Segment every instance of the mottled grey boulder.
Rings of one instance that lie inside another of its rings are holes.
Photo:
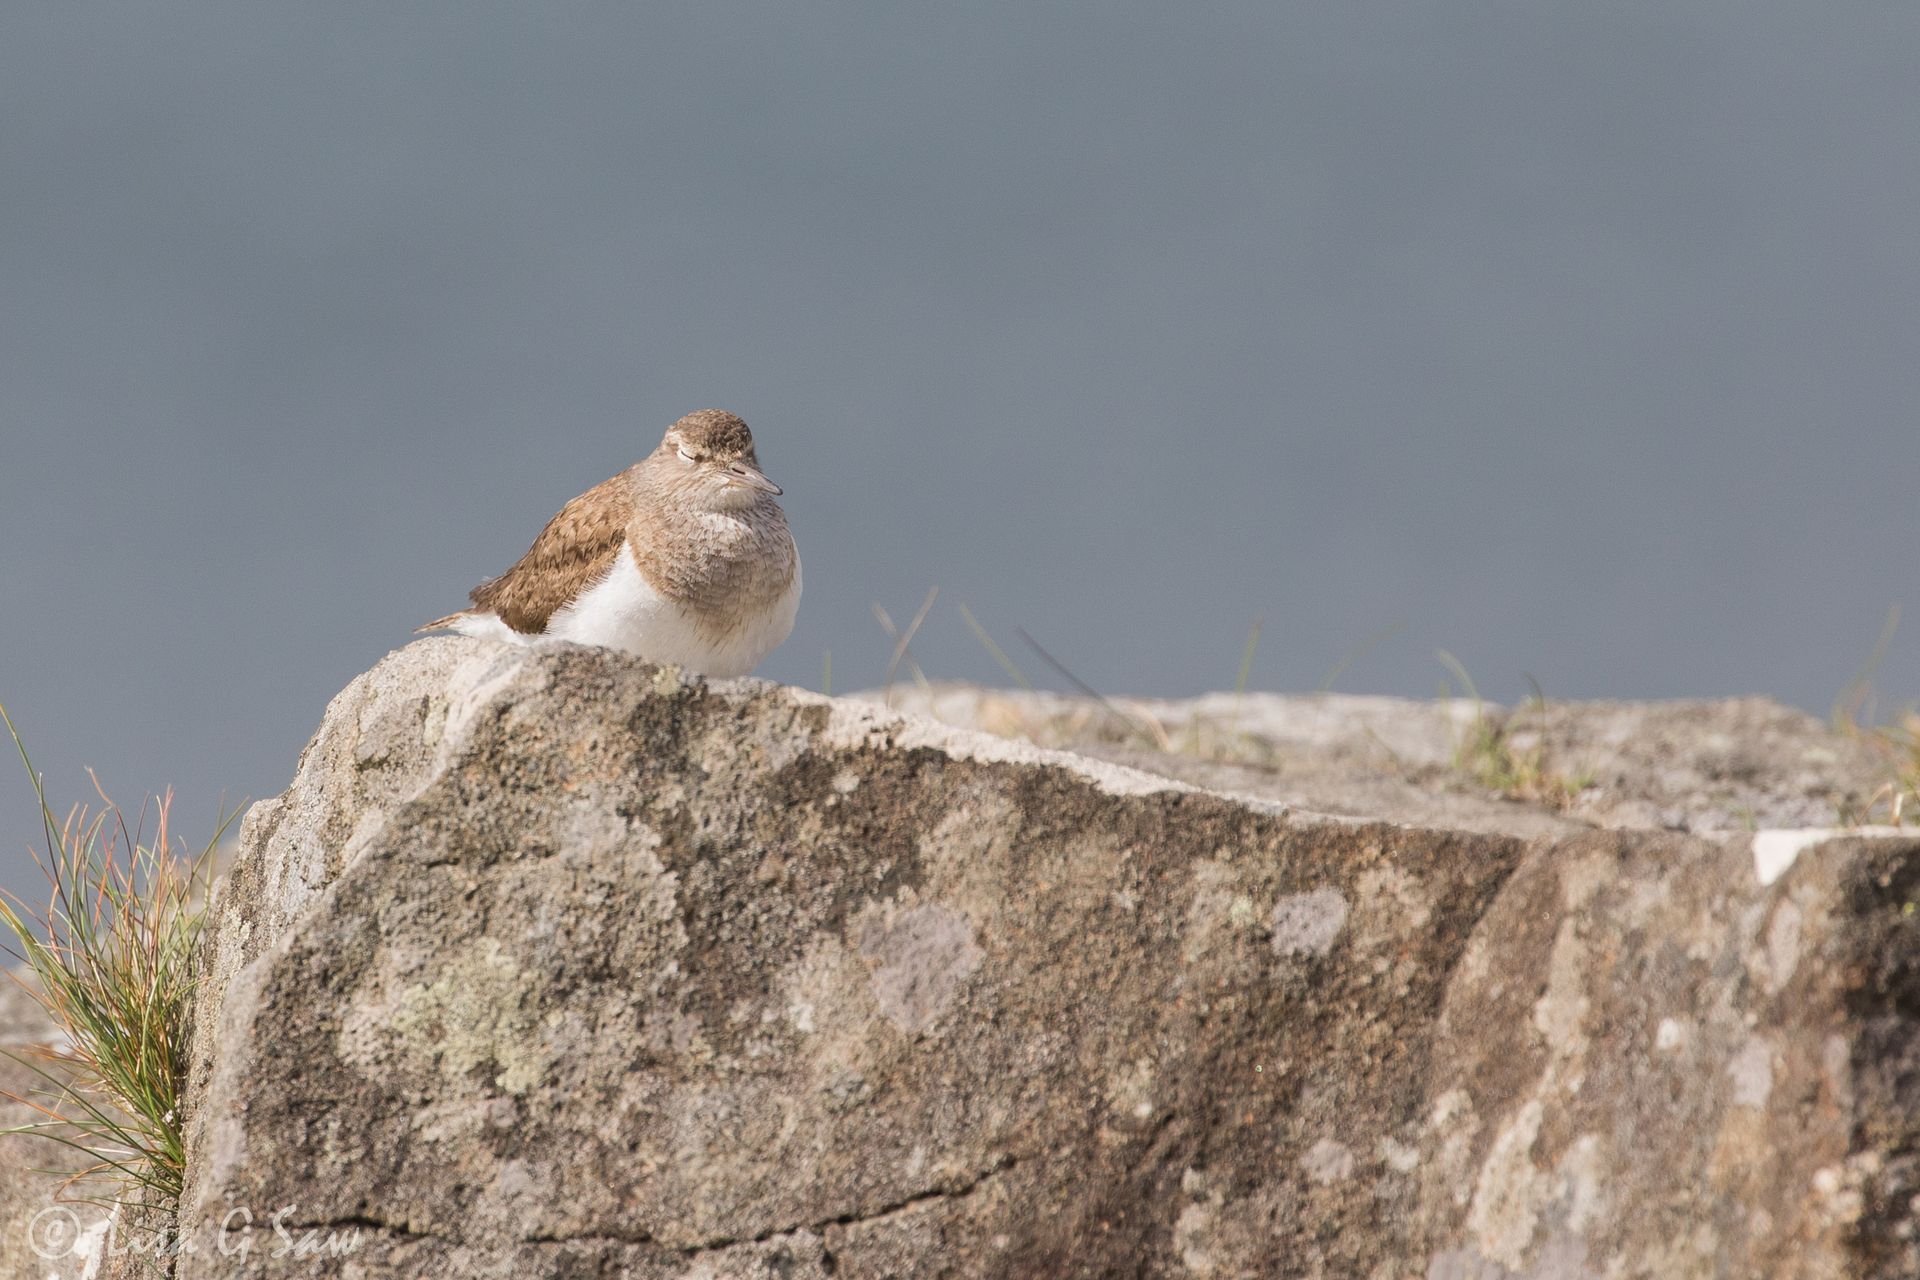
[[[196,1051],[183,1276],[531,1277],[1246,1276],[1474,1277],[1911,1274],[1916,1111],[1915,845],[1894,840],[1820,843],[1759,881],[1750,838],[1597,832],[1522,839],[1312,817],[1153,776],[752,681],[706,685],[603,651],[441,639],[403,649],[336,699],[287,796],[256,808],[216,903]]]

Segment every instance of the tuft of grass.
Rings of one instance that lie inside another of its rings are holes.
[[[1838,818],[1841,825],[1870,825],[1883,818],[1889,825],[1902,826],[1910,813],[1920,818],[1920,710],[1910,706],[1889,723],[1876,723],[1873,678],[1891,645],[1901,619],[1898,605],[1891,608],[1870,656],[1836,702],[1830,723],[1837,734],[1867,746],[1881,762],[1879,786],[1857,807],[1843,804]]]
[[[1844,805],[1838,817],[1842,826],[1871,825],[1880,822],[1893,826],[1903,826],[1910,816],[1920,821],[1920,710],[1909,708],[1894,722],[1886,724],[1864,724],[1856,720],[1836,721],[1836,731],[1868,747],[1881,762],[1880,785],[1857,807]]]
[[[1508,799],[1525,801],[1564,811],[1580,793],[1594,784],[1590,774],[1565,774],[1552,766],[1547,745],[1546,721],[1547,701],[1538,684],[1528,677],[1534,693],[1521,710],[1507,716],[1490,713],[1465,669],[1452,655],[1442,650],[1437,657],[1460,681],[1475,704],[1475,717],[1454,750],[1454,768],[1480,785]],[[1521,745],[1516,739],[1522,711],[1531,708],[1538,713],[1539,729],[1531,745]]]
[[[13,895],[0,895],[0,922],[13,939],[0,949],[27,965],[35,982],[23,985],[50,1016],[64,1043],[5,1053],[40,1082],[29,1094],[0,1094],[32,1108],[43,1118],[0,1133],[31,1135],[81,1153],[90,1162],[63,1182],[63,1194],[78,1184],[105,1185],[109,1194],[73,1198],[138,1209],[180,1195],[184,1165],[182,1098],[187,1068],[187,1032],[211,854],[232,819],[226,818],[201,854],[188,854],[169,831],[170,792],[157,802],[154,830],[146,837],[101,790],[98,813],[77,805],[63,821],[56,819],[14,724],[0,707],[0,716],[29,773],[43,820],[44,854],[35,856],[51,887],[46,907],[36,910]]]

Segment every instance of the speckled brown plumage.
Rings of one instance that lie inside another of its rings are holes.
[[[475,609],[494,611],[507,625],[524,634],[538,634],[545,628],[549,618],[609,570],[624,541],[634,508],[634,468],[616,475],[568,502],[547,524],[526,553],[504,573],[475,587],[469,596]]]

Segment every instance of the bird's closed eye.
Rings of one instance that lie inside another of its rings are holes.
[[[678,449],[678,456],[683,462],[691,465],[696,463],[698,459],[684,448]]]

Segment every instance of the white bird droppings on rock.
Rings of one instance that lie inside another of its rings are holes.
[[[1836,839],[1909,839],[1912,834],[1910,829],[1882,826],[1865,826],[1856,828],[1767,829],[1754,833],[1752,847],[1756,875],[1761,886],[1771,885],[1787,872],[1806,849]]]
[[[1787,872],[1804,850],[1830,837],[1833,833],[1827,829],[1777,830],[1758,831],[1754,836],[1752,846],[1756,875],[1761,885],[1771,885]]]

